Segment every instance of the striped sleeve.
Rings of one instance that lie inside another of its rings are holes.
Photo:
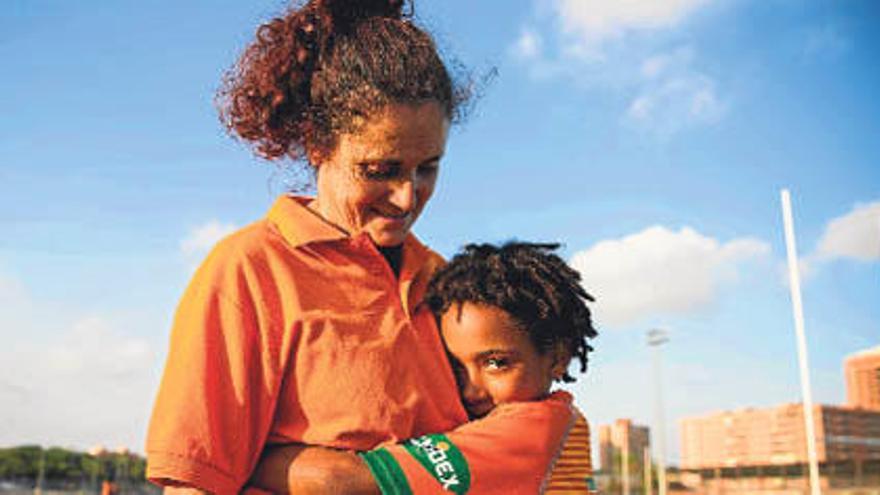
[[[552,466],[543,493],[547,495],[581,495],[597,493],[593,475],[590,445],[589,425],[583,415],[576,411],[574,421],[566,436],[558,456]]]

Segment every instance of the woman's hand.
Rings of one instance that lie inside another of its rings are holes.
[[[265,449],[258,465],[254,471],[249,482],[251,486],[276,493],[287,493],[323,495],[330,494],[377,495],[381,493],[364,461],[353,452],[334,449],[325,447],[291,444],[280,446],[270,446]]]

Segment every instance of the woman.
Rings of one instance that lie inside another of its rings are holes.
[[[417,308],[431,273],[443,261],[409,232],[432,195],[459,95],[429,36],[402,16],[401,0],[313,0],[263,25],[226,80],[221,95],[221,113],[231,133],[250,144],[258,155],[272,160],[305,158],[316,174],[317,195],[313,198],[280,197],[264,218],[219,243],[194,276],[177,309],[166,367],[154,408],[147,440],[148,477],[164,485],[194,488],[215,493],[238,493],[254,470],[266,445],[295,443],[358,451],[430,432],[447,430],[467,420],[430,314]],[[335,451],[306,451],[300,459],[332,455]]]
[[[315,198],[282,196],[264,218],[220,242],[200,267],[181,300],[175,318],[168,357],[147,436],[148,478],[173,490],[238,494],[251,478],[263,486],[332,493],[353,492],[377,493],[376,484],[356,452],[430,433],[448,431],[468,420],[430,310],[420,305],[429,277],[443,260],[409,233],[433,193],[450,126],[463,93],[455,88],[430,37],[402,16],[402,0],[312,0],[263,25],[227,78],[221,94],[221,111],[231,133],[250,144],[258,155],[271,160],[305,159],[315,172],[317,191]],[[557,443],[566,431],[543,432],[533,429],[537,442],[521,442],[518,467],[532,454]],[[480,462],[471,466],[475,479],[511,478],[492,453],[480,454]],[[548,456],[526,464],[541,476]],[[477,426],[470,429],[478,447],[488,434]],[[491,434],[510,432],[502,422]],[[513,431],[514,439],[529,437]]]

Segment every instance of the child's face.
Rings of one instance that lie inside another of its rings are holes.
[[[471,417],[481,417],[489,413],[496,405],[507,402],[537,400],[547,394],[554,377],[563,373],[568,362],[560,363],[555,352],[542,353],[533,345],[528,336],[504,310],[491,306],[465,303],[451,306],[441,317],[441,331],[457,377],[464,405]]]

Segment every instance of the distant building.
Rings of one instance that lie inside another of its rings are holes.
[[[650,445],[650,432],[648,427],[634,424],[631,419],[617,419],[612,425],[599,425],[599,449],[601,469],[619,484],[623,471],[624,452],[627,452],[628,464],[629,486],[632,491],[642,491],[644,475],[644,452]]]
[[[679,419],[681,468],[689,474],[687,486],[702,493],[750,494],[769,490],[788,493],[802,493],[810,488],[806,473],[808,461],[806,429],[802,404],[796,403],[762,408],[746,408]],[[880,487],[880,346],[848,356],[844,363],[844,374],[846,378],[847,404],[842,406],[813,405],[813,418],[821,489],[825,490],[851,488]]]
[[[787,465],[807,463],[806,435],[802,404],[786,404],[768,408],[751,408],[680,419],[681,447],[681,468],[686,469],[709,469],[729,467]],[[841,406],[815,405],[813,414],[815,427],[817,455],[819,463],[880,459],[880,412]]]
[[[860,408],[880,411],[880,346],[865,350],[849,356],[844,360],[844,370],[848,405],[854,408]]]

